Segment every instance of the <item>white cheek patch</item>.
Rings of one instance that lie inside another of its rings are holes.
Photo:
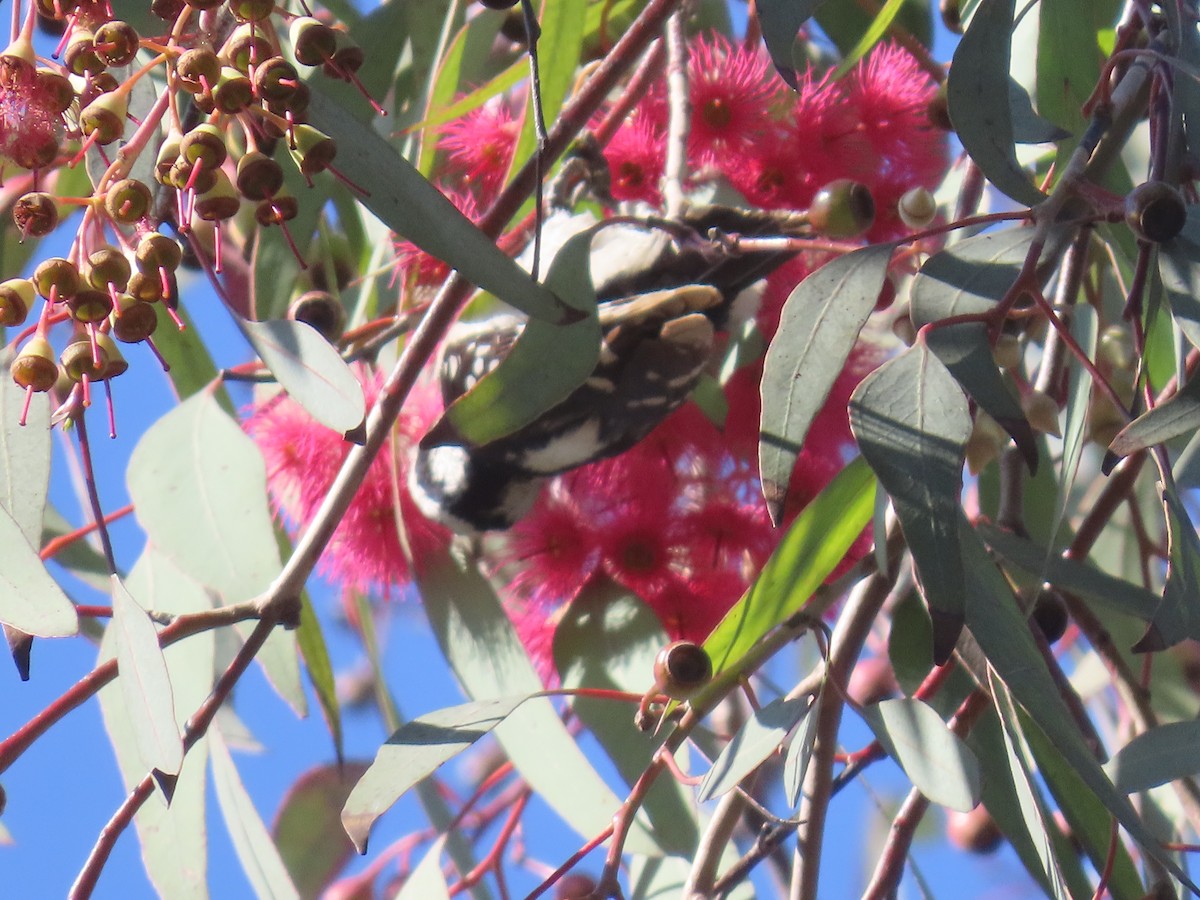
[[[540,474],[553,474],[575,467],[592,460],[604,449],[600,439],[600,421],[596,418],[592,418],[583,423],[580,427],[552,439],[539,449],[527,449],[521,456],[520,465],[528,471]]]

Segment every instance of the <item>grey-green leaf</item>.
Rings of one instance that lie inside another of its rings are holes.
[[[537,283],[475,226],[380,135],[323,94],[318,85],[312,85],[309,113],[312,123],[326,133],[338,135],[337,165],[342,174],[369,190],[359,201],[394,231],[427,252],[453,266],[470,281],[531,316],[558,324],[576,320],[577,314],[545,287]]]
[[[346,865],[354,849],[341,824],[340,813],[351,790],[369,767],[363,761],[340,764],[326,764],[315,767],[300,775],[288,790],[275,817],[271,831],[281,857],[298,891],[305,897],[317,897]]]
[[[373,762],[351,791],[342,810],[342,825],[361,854],[366,852],[368,835],[376,820],[408,790],[448,761],[488,734],[529,698],[522,696],[474,701],[432,712],[402,725],[379,749]]]
[[[866,720],[881,743],[896,760],[917,789],[933,802],[965,813],[979,802],[981,777],[979,763],[963,741],[950,731],[939,715],[929,706],[920,700],[900,698],[882,701],[863,710]]]
[[[756,7],[764,43],[771,59],[779,75],[793,90],[798,90],[799,83],[795,50],[796,40],[799,29],[824,0],[759,0]]]
[[[305,323],[289,320],[252,321],[239,319],[238,324],[246,338],[280,385],[319,423],[342,434],[361,424],[365,414],[365,402],[361,385],[334,347],[313,328]]]
[[[783,781],[788,805],[793,808],[798,807],[801,799],[803,786],[815,744],[816,734],[817,716],[808,714],[813,710],[811,705],[803,714],[799,725],[788,746],[785,758]]]
[[[1193,433],[1200,429],[1200,378],[1192,378],[1170,399],[1143,414],[1123,428],[1110,445],[1109,450],[1119,456],[1126,456],[1156,444],[1163,443],[1181,435]]]
[[[808,698],[785,699],[778,698],[753,713],[725,747],[699,785],[698,798],[701,802],[714,798],[734,788],[778,749],[791,730],[809,710]]]
[[[1141,792],[1180,779],[1200,774],[1200,721],[1191,720],[1160,725],[1139,735],[1119,750],[1105,766],[1105,770],[1118,790],[1127,794]]]
[[[430,844],[419,864],[410,873],[400,890],[395,896],[395,900],[450,900],[451,895],[441,866],[440,859],[446,843],[446,836],[442,836]]]
[[[894,245],[886,244],[867,247],[835,259],[808,276],[792,291],[783,308],[779,329],[766,354],[762,382],[762,406],[759,457],[763,493],[772,519],[778,525],[786,503],[787,491],[793,468],[809,429],[850,354],[881,290]]]
[[[1011,37],[1015,0],[982,0],[955,52],[948,79],[949,113],[956,132],[967,152],[994,185],[1018,203],[1030,206],[1038,204],[1045,197],[1032,183],[1017,161],[1014,147],[1013,124],[1009,96],[1009,72],[1011,52]]]
[[[27,394],[10,378],[4,376],[0,390],[0,504],[16,522],[30,545],[39,547],[50,472],[51,450],[49,396],[43,392],[31,395],[24,426],[19,423]],[[0,361],[6,371],[11,361],[11,354],[5,354]]]
[[[850,399],[850,424],[861,451],[892,499],[921,581],[934,626],[934,657],[940,664],[950,656],[961,630],[965,579],[958,549],[957,522],[966,442],[972,426],[965,396],[944,365],[919,342],[866,377]]]
[[[117,655],[120,683],[126,707],[129,713],[140,758],[147,769],[155,769],[171,775],[178,774],[183,762],[182,738],[176,719],[171,682],[155,626],[145,611],[132,596],[118,577],[112,576],[113,625],[117,633]]]
[[[61,637],[77,634],[79,625],[74,606],[46,569],[45,565],[26,538],[21,527],[5,508],[0,507],[0,546],[4,547],[4,564],[0,568],[0,621],[27,634],[43,637]]]
[[[1134,652],[1151,652],[1165,649],[1187,638],[1200,639],[1200,540],[1181,501],[1172,487],[1166,486],[1163,490],[1163,501],[1166,517],[1168,541],[1168,568],[1162,598],[1144,635],[1133,647]]]

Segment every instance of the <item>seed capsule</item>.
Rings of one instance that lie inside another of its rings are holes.
[[[53,350],[48,342],[42,336],[36,336],[27,342],[10,366],[10,372],[15,383],[24,388],[37,392],[49,391],[58,380],[58,366]]]
[[[57,204],[50,194],[43,192],[31,192],[25,194],[17,200],[13,207],[13,219],[23,236],[42,237],[50,232],[57,226],[59,219]]]
[[[36,294],[33,284],[27,279],[18,278],[6,280],[0,284],[0,326],[8,327],[17,326],[24,322],[36,298]]]
[[[655,682],[662,692],[673,699],[685,700],[712,677],[712,663],[707,653],[700,645],[687,641],[676,641],[663,648],[656,657],[654,665]]]

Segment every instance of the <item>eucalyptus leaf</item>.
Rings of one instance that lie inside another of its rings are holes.
[[[816,741],[817,716],[807,714],[812,712],[812,705],[802,715],[800,723],[788,745],[784,763],[783,784],[788,805],[794,809],[799,806],[802,796],[803,786]]]
[[[874,245],[837,258],[813,272],[792,291],[783,308],[778,332],[767,350],[761,385],[762,407],[759,460],[763,492],[771,518],[778,525],[785,509],[789,482],[808,430],[841,372],[875,304],[884,281],[894,244]]]
[[[117,634],[117,657],[120,683],[126,708],[129,713],[140,758],[147,769],[177,776],[182,766],[184,755],[181,734],[176,720],[171,682],[156,628],[145,611],[132,596],[117,576],[112,576],[113,627]]]
[[[282,860],[300,894],[306,897],[317,897],[328,886],[348,862],[354,848],[341,824],[340,813],[354,784],[363,776],[369,766],[362,762],[351,762],[340,765],[320,765],[305,772],[291,785],[280,804],[271,831]]]
[[[1069,137],[1071,133],[1037,114],[1033,108],[1031,97],[1022,85],[1010,77],[1008,86],[1010,109],[1013,127],[1013,135],[1015,143],[1030,144],[1053,142]]]
[[[812,15],[824,0],[761,0],[755,5],[764,43],[778,74],[794,91],[800,89],[797,67],[796,38],[801,27]]]
[[[1011,108],[1009,102],[1009,72],[1011,52],[1011,33],[1016,0],[982,0],[955,52],[948,79],[947,93],[950,117],[956,133],[967,152],[991,182],[1000,190],[1019,203],[1030,206],[1040,203],[1045,197],[1032,183],[1016,159]]]
[[[312,327],[302,322],[279,319],[260,322],[239,319],[239,327],[255,351],[279,383],[319,424],[344,434],[361,424],[365,415],[365,401],[361,385],[334,347]]]
[[[1133,647],[1134,652],[1154,652],[1174,645],[1187,638],[1200,639],[1200,540],[1184,506],[1172,486],[1163,486],[1162,495],[1167,527],[1168,549],[1167,575],[1162,598],[1144,635]]]
[[[965,447],[972,425],[965,396],[944,365],[919,342],[866,377],[858,387],[850,401],[850,424],[861,451],[892,499],[930,609],[934,635],[934,659],[940,664],[950,657],[962,626],[965,578],[958,548],[957,525]]]
[[[1123,428],[1109,446],[1110,452],[1123,457],[1155,445],[1163,443],[1185,434],[1200,432],[1200,378],[1192,378],[1175,394],[1165,402],[1144,413]]]
[[[46,569],[45,565],[24,536],[22,528],[4,508],[0,507],[0,543],[4,548],[4,564],[0,569],[0,622],[27,634],[42,637],[63,637],[76,634],[80,627],[74,606]]]
[[[1193,346],[1200,346],[1200,205],[1189,205],[1184,227],[1176,237],[1159,245],[1156,255],[1158,271],[1166,298],[1176,323]]]
[[[1118,751],[1104,768],[1118,790],[1128,794],[1142,792],[1176,780],[1200,774],[1200,721],[1193,720],[1160,725],[1138,735]]]
[[[973,808],[980,800],[981,771],[978,761],[964,742],[950,731],[939,715],[920,699],[890,699],[867,707],[863,711],[867,722],[881,743],[898,763],[917,789],[933,802],[964,812]]]
[[[418,864],[412,870],[395,896],[395,900],[450,900],[451,894],[440,864],[440,859],[446,841],[444,836],[432,842]]]
[[[523,696],[474,701],[432,712],[401,725],[378,750],[374,760],[350,792],[341,814],[342,825],[361,854],[366,852],[368,835],[376,820],[405,793],[443,764],[468,748],[481,738],[490,733],[528,698]]]
[[[698,799],[702,802],[718,797],[735,787],[777,751],[789,733],[809,710],[808,698],[785,699],[779,698],[759,709],[755,710],[729,741],[702,780],[698,789]]]
[[[0,505],[18,525],[28,544],[40,547],[47,490],[49,485],[51,457],[50,402],[48,393],[34,393],[29,398],[29,404],[23,425],[21,418],[27,393],[9,377],[4,377],[0,389]],[[6,353],[0,356],[0,362],[6,370],[11,363],[12,355]]]

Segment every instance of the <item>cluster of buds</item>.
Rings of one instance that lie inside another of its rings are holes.
[[[0,57],[0,171],[9,176],[11,213],[22,240],[51,235],[71,211],[82,207],[83,215],[66,256],[41,260],[28,278],[11,278],[0,285],[0,325],[17,328],[33,315],[33,322],[16,337],[20,348],[11,367],[13,379],[30,394],[58,389],[80,406],[89,405],[91,382],[106,382],[127,369],[116,342],[145,342],[162,362],[151,338],[162,314],[181,328],[176,272],[186,253],[183,243],[163,232],[164,224],[196,253],[212,275],[221,273],[222,224],[242,214],[246,228],[279,226],[303,268],[302,253],[285,225],[298,213],[299,203],[285,188],[285,165],[292,165],[310,185],[316,174],[332,170],[336,142],[305,121],[311,93],[301,73],[320,67],[327,76],[357,84],[364,55],[347,34],[313,17],[287,14],[269,0],[154,0],[150,9],[163,23],[161,34],[147,35],[115,16],[107,0],[31,0],[20,31]],[[62,172],[89,158],[90,194],[84,198],[63,185]],[[34,52],[34,25],[62,36],[49,59]],[[151,78],[156,100],[149,109],[129,110],[134,87]],[[210,252],[194,235],[203,221],[215,231]],[[153,179],[135,177],[135,172],[151,172]]]

